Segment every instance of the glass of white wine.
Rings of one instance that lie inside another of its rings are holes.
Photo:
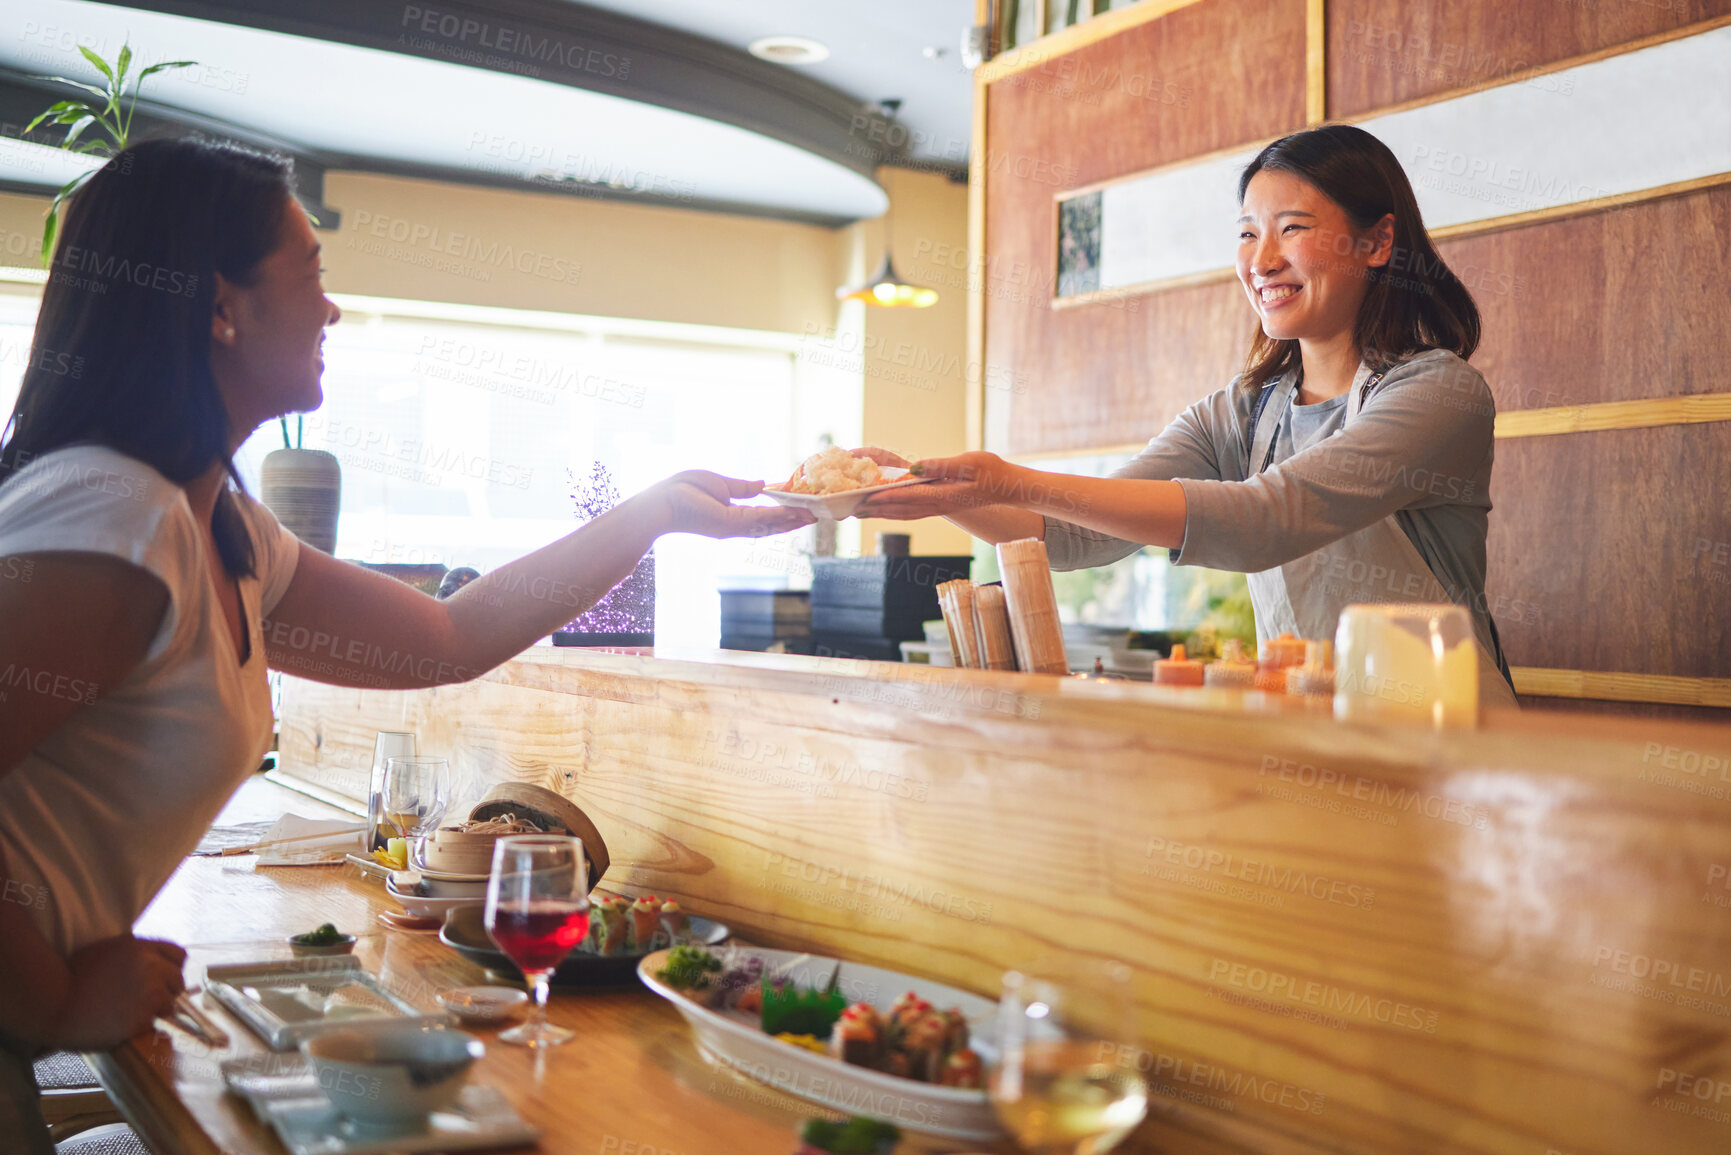
[[[448,759],[432,757],[390,757],[387,762],[382,785],[383,807],[387,818],[411,847],[437,826],[449,806],[452,790],[452,777]]]
[[[999,1119],[1023,1151],[1036,1155],[1096,1155],[1110,1150],[1131,1133],[1147,1114],[1148,1088],[1132,1061],[1133,1041],[1124,1034],[1131,1020],[1130,968],[1118,962],[1071,959],[1049,959],[1004,975],[998,1021],[999,1061],[988,1079],[988,1094]]]

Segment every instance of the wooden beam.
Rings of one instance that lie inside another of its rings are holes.
[[[1327,117],[1326,0],[1306,0],[1306,118],[1309,125],[1321,124]]]
[[[1731,420],[1731,393],[1711,393],[1558,407],[1506,411],[1496,414],[1495,437],[1501,439],[1713,422]]]
[[[1731,678],[1708,678],[1528,667],[1511,667],[1515,692],[1527,696],[1680,705],[1731,709]]]

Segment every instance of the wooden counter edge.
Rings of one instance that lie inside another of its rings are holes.
[[[187,1155],[225,1155],[221,1147],[213,1141],[181,1099],[175,1093],[171,1083],[156,1072],[135,1039],[109,1051],[87,1053],[83,1056],[123,1117],[151,1151]]]

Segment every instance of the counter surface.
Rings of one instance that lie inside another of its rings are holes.
[[[540,1151],[655,1155],[779,1155],[795,1150],[798,1123],[823,1111],[702,1059],[683,1020],[667,1002],[634,985],[625,991],[553,994],[550,1019],[579,1033],[574,1043],[538,1053],[494,1041],[495,1028],[468,1028],[488,1045],[472,1079],[502,1091],[522,1117],[543,1130]],[[349,865],[254,868],[252,856],[188,859],[138,923],[137,934],[174,939],[189,948],[189,980],[208,964],[288,956],[282,938],[327,921],[362,935],[355,955],[392,990],[434,1013],[436,991],[486,981],[481,970],[429,935],[385,929],[376,919],[378,912],[398,909],[377,882]],[[177,1030],[161,1029],[108,1053],[89,1056],[105,1086],[154,1150],[182,1155],[272,1155],[283,1150],[242,1101],[224,1091],[218,1065],[223,1059],[266,1052],[259,1040],[211,999],[198,1002],[231,1035],[231,1046],[215,1052]],[[310,799],[256,779],[248,783],[218,823],[249,821],[288,811],[316,818],[338,814]],[[902,1149],[910,1153],[955,1150],[912,1140]]]

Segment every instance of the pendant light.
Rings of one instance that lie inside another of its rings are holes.
[[[863,283],[837,288],[836,295],[839,301],[858,300],[873,306],[923,308],[935,304],[939,293],[933,288],[915,285],[902,279],[894,268],[891,253],[892,243],[893,199],[885,214],[885,250],[883,258],[876,271]],[[882,101],[882,106],[889,112],[892,131],[901,101]]]

